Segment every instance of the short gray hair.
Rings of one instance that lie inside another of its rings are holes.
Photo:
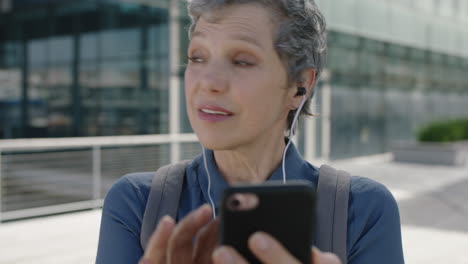
[[[273,12],[279,13],[280,20],[274,44],[276,50],[286,67],[288,75],[288,85],[292,85],[295,82],[302,82],[301,77],[302,71],[308,68],[314,68],[316,72],[316,83],[324,66],[327,48],[326,25],[324,17],[313,0],[187,0],[188,4],[188,12],[192,22],[189,29],[189,36],[190,38],[201,15],[206,12],[232,5],[254,3],[259,4],[268,8]],[[299,115],[311,115],[310,109],[310,102],[314,92],[312,92]],[[288,130],[291,127],[295,111],[290,111],[288,118]]]

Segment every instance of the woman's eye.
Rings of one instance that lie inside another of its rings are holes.
[[[202,63],[203,61],[204,60],[199,57],[192,56],[194,57],[190,57],[188,58],[190,62],[195,63]]]
[[[244,67],[250,66],[254,66],[252,65],[254,64],[246,61],[239,60],[235,60],[234,63],[236,65]]]

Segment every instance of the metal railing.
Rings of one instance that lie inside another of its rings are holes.
[[[149,135],[75,138],[31,139],[0,140],[0,222],[51,214],[101,207],[106,193],[117,179],[128,173],[139,171],[154,171],[160,166],[183,159],[191,158],[201,150],[198,140],[194,134],[170,134],[168,135]]]

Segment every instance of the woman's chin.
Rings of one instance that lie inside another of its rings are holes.
[[[200,136],[198,133],[197,135],[200,142],[200,143],[204,148],[212,150],[227,150],[231,149],[235,147],[235,143],[230,139],[225,136],[217,135],[206,135]]]
[[[226,142],[215,141],[211,140],[200,140],[200,143],[204,148],[212,150],[225,150],[229,149],[229,147],[226,143]]]

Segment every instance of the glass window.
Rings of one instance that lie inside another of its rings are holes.
[[[152,118],[151,125],[159,128],[154,130],[158,133],[169,133],[169,67],[168,56],[163,57],[156,57],[156,59],[151,60],[150,65],[148,69],[149,87],[150,96],[151,100],[149,103],[153,106],[151,111]]]
[[[11,138],[16,137],[19,131],[20,127],[20,122],[21,118],[20,113],[21,85],[21,68],[12,68],[4,69],[0,68],[0,81],[1,85],[0,102],[0,139]]]
[[[98,34],[94,32],[92,33],[86,33],[81,35],[79,43],[80,47],[80,61],[84,62],[85,61],[96,61],[98,57],[99,42],[98,41]]]
[[[73,53],[72,46],[72,39],[69,35],[64,37],[55,37],[49,38],[48,44],[49,46],[50,55],[49,59],[50,63],[54,64],[61,63],[71,63],[73,58],[72,53]]]
[[[358,63],[358,59],[357,52],[353,50],[342,48],[333,47],[329,49],[328,58],[328,66],[332,69],[334,69],[341,72],[346,72],[353,71],[354,67],[356,67]]]
[[[6,61],[7,60],[6,56],[7,50],[6,43],[1,43],[0,41],[0,70],[1,68],[5,68],[7,67],[6,64],[7,64]],[[3,35],[2,29],[0,26],[0,35]]]
[[[333,46],[337,46],[349,48],[358,48],[360,44],[360,40],[358,36],[352,35],[345,33],[333,31],[330,31],[328,35],[328,41],[329,45]]]
[[[9,41],[11,42],[6,42],[4,46],[4,52],[1,56],[3,57],[3,63],[4,61],[3,67],[7,68],[12,67],[16,67],[20,64],[21,56],[21,47],[19,42],[15,41]]]
[[[169,37],[168,24],[158,24],[150,27],[148,34],[149,45],[148,49],[150,55],[154,55],[157,57],[168,57],[169,51]]]
[[[30,66],[39,65],[44,65],[47,63],[48,59],[49,48],[47,39],[35,39],[37,40],[32,40],[28,42],[27,47],[28,61]]]
[[[133,112],[138,108],[138,104],[137,89],[140,83],[138,68],[138,61],[134,60],[126,60],[122,61],[106,61],[99,65],[98,84],[98,94],[101,99],[100,103],[103,110],[106,111],[105,115],[107,118],[103,121],[103,125],[108,127],[111,126],[117,131],[119,118],[119,112],[124,112],[127,114]],[[116,134],[116,132],[112,132],[111,134]],[[105,135],[110,135],[106,133]]]
[[[85,127],[87,132],[91,135],[120,135],[158,133],[168,133],[167,117],[168,109],[167,86],[159,86],[147,88],[141,87],[139,61],[137,60],[110,60],[98,65],[90,63],[82,66],[80,72],[80,81],[82,85],[82,95]],[[164,82],[168,83],[167,78]],[[148,71],[152,71],[151,67]]]
[[[73,122],[70,112],[71,106],[71,90],[72,80],[70,67],[66,65],[58,65],[56,66],[31,68],[28,77],[28,94],[29,98],[28,111],[29,116],[28,133],[28,137],[58,137],[71,136],[71,129]]]
[[[132,57],[134,58],[139,55],[140,47],[140,35],[138,30],[133,28],[134,29],[114,29],[105,31],[100,34],[100,47],[101,57],[105,59],[114,58]]]
[[[99,74],[98,66],[96,62],[92,63],[81,63],[79,73],[80,92],[82,108],[82,133],[87,136],[99,136],[100,134],[98,120],[97,118],[100,111],[101,105],[100,107],[101,98],[99,92],[98,74]]]

